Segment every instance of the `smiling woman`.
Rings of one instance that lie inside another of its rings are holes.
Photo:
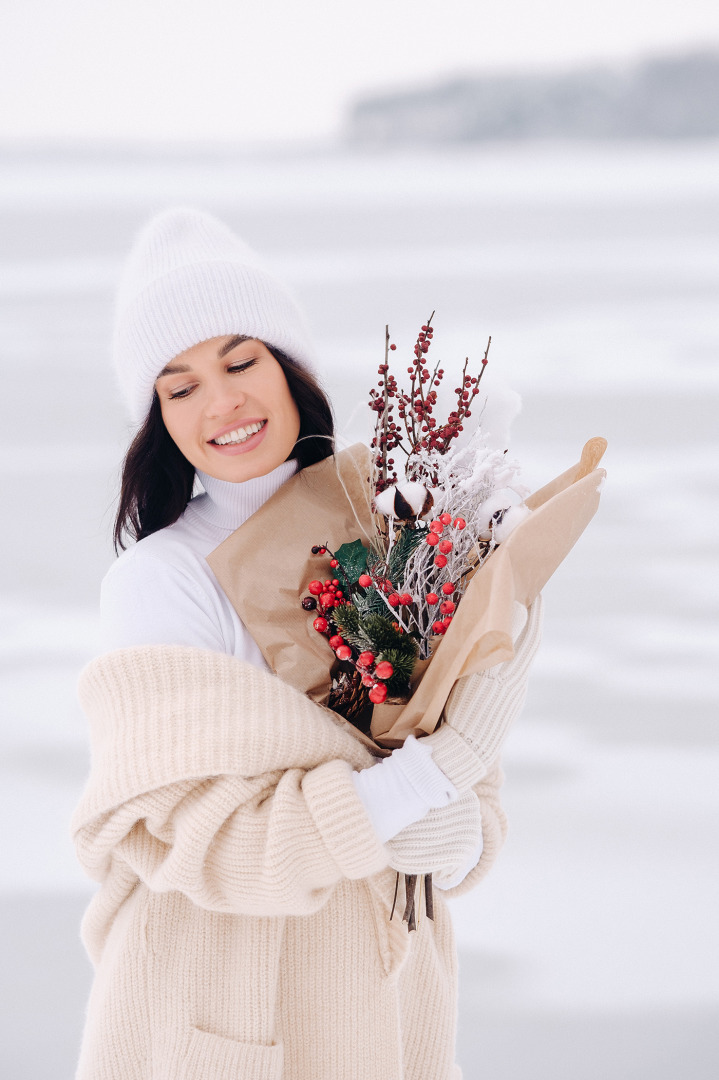
[[[209,567],[207,557],[299,471],[333,453],[332,411],[315,377],[299,311],[287,292],[229,230],[208,215],[178,209],[152,220],[130,256],[120,290],[115,346],[118,375],[139,428],[125,459],[115,538],[132,540],[102,581],[101,612],[107,650],[81,676],[81,697],[95,741],[91,776],[72,825],[82,865],[101,885],[84,920],[83,937],[96,969],[77,1080],[145,1080],[149,1075],[187,1080],[377,1080],[454,1080],[455,960],[449,917],[437,898],[433,921],[412,939],[389,918],[395,877],[385,843],[417,823],[422,861],[440,845],[454,887],[471,871],[487,869],[502,837],[502,817],[496,801],[497,768],[473,791],[461,793],[433,760],[429,741],[410,738],[381,763],[328,712],[269,673],[262,653]],[[267,579],[240,581],[247,591],[271,587],[272,561],[283,557],[281,535],[268,538]],[[192,498],[196,478],[204,490]]]

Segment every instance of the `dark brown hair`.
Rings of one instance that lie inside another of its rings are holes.
[[[155,390],[147,417],[131,443],[123,463],[120,497],[113,533],[116,552],[125,548],[125,536],[138,541],[175,522],[183,512],[191,497],[194,483],[195,469],[179,450],[167,431],[162,416],[159,398]],[[334,451],[334,419],[329,401],[314,376],[278,349],[266,345],[281,367],[300,416],[300,428],[298,438],[290,457],[297,460],[300,470],[330,456]]]

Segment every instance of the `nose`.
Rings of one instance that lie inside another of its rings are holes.
[[[233,385],[229,384],[223,379],[208,385],[205,407],[205,411],[208,418],[213,420],[227,416],[239,408],[245,407],[247,397],[238,384]]]

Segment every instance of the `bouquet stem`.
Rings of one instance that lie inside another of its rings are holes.
[[[420,887],[420,904],[422,893],[422,883],[424,887],[425,913],[429,919],[434,920],[432,873],[423,875],[409,874],[403,874],[405,891],[405,906],[402,921],[407,923],[408,933],[417,929],[417,888],[418,882]],[[391,922],[395,911],[399,886],[400,875],[398,871],[396,875],[394,897],[390,917]]]

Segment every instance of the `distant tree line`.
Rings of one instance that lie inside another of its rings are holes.
[[[628,69],[595,68],[560,74],[497,75],[456,78],[428,86],[364,98],[351,108],[346,131],[349,141],[373,144],[402,143],[449,143],[534,137],[628,138],[639,137],[677,138],[719,136],[719,50],[650,59]]]

